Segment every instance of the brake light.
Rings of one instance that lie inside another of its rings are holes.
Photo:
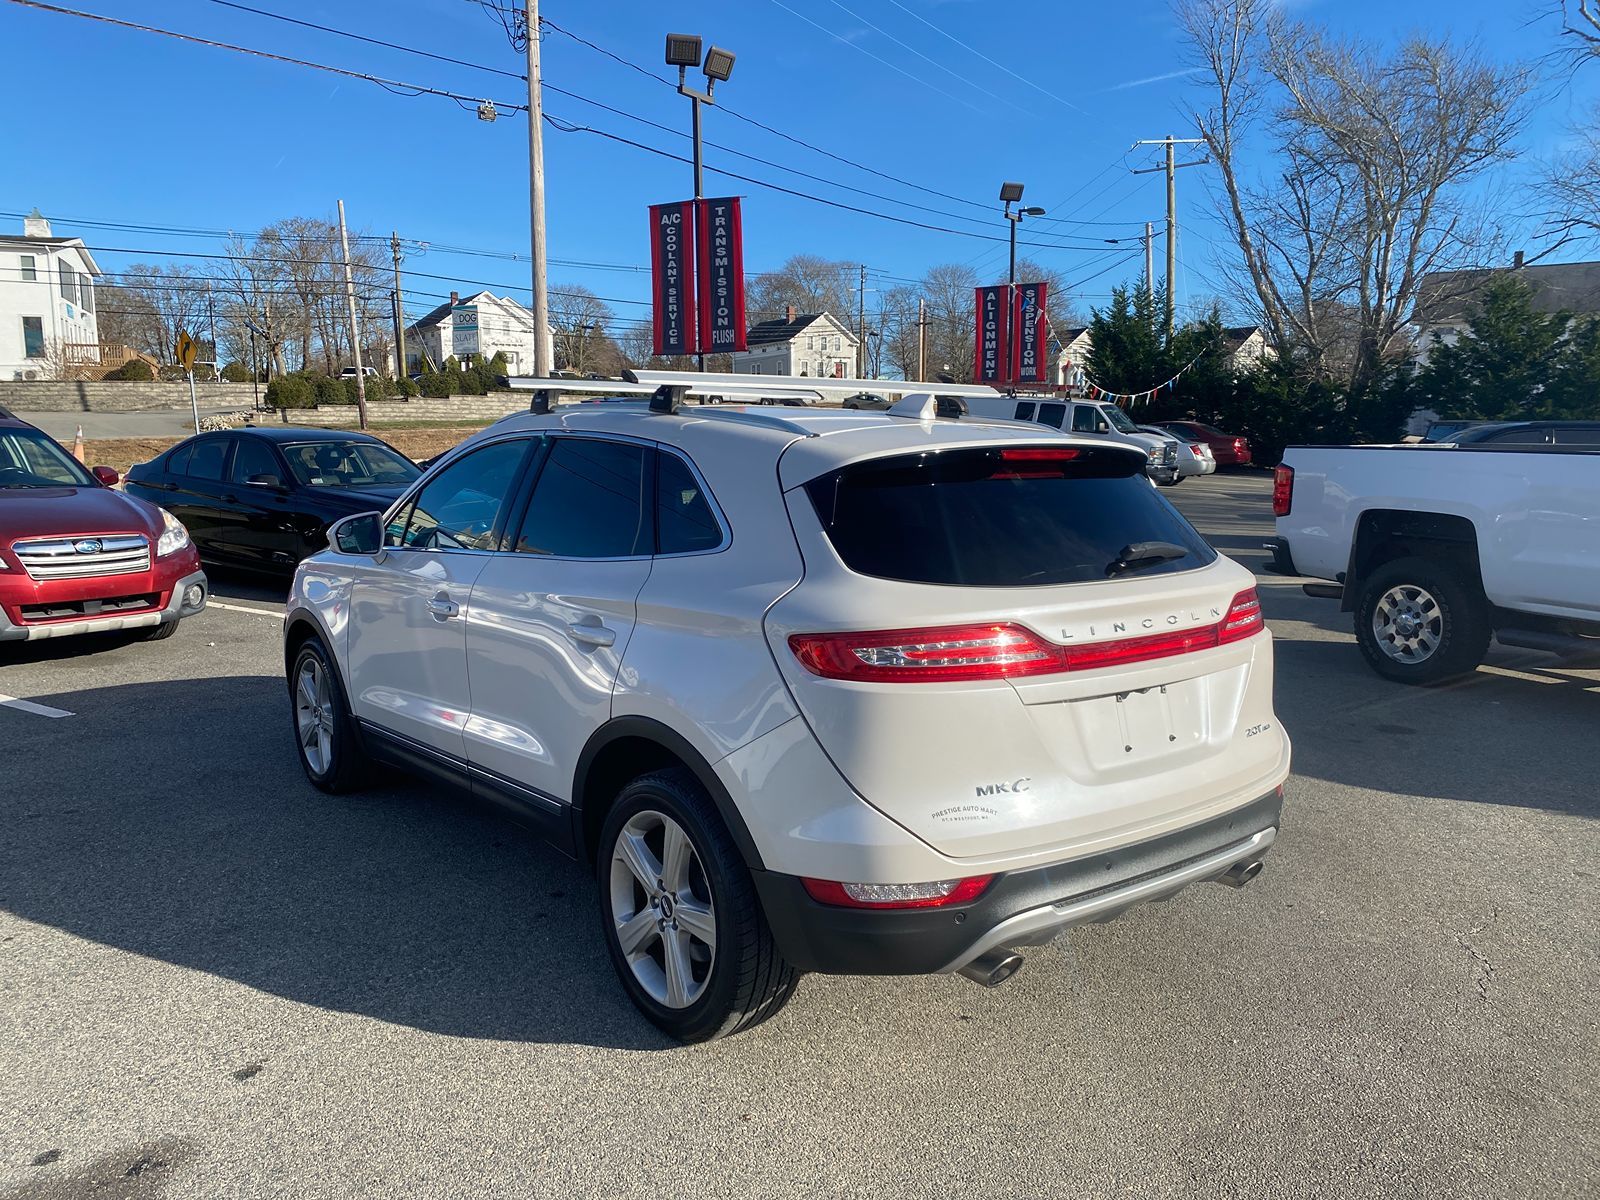
[[[1000,463],[989,478],[1006,479],[1054,478],[1061,476],[1063,465],[1079,457],[1080,450],[1073,448],[1006,448],[999,452]]]
[[[1294,468],[1280,464],[1274,470],[1272,501],[1272,509],[1275,517],[1282,517],[1291,514],[1294,480]]]
[[[1078,458],[1081,450],[1074,448],[1013,448],[1002,449],[999,454],[1002,461],[1011,462],[1069,461]]]
[[[820,903],[851,908],[896,909],[937,907],[970,902],[980,896],[994,878],[993,873],[960,879],[914,884],[868,884],[839,882],[803,877],[801,882],[810,897]]]
[[[1257,592],[1252,588],[1236,594],[1221,623],[1195,628],[1111,641],[1064,646],[1046,640],[1021,625],[1001,623],[846,633],[794,634],[788,638],[790,648],[804,669],[823,678],[865,682],[960,682],[1020,678],[1130,664],[1204,650],[1245,639],[1264,628]]]

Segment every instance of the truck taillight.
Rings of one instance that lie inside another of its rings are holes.
[[[1292,505],[1294,478],[1294,468],[1281,464],[1274,469],[1272,507],[1275,518],[1290,515]]]
[[[1000,623],[848,633],[795,634],[787,640],[792,651],[805,670],[824,678],[862,682],[958,682],[1017,678],[1126,665],[1214,648],[1253,636],[1264,627],[1257,595],[1253,587],[1235,595],[1221,623],[1124,639],[1064,646],[1048,641],[1021,625]]]

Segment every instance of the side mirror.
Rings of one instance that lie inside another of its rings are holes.
[[[328,529],[329,547],[340,553],[360,555],[376,555],[382,548],[382,516],[378,513],[362,513],[342,519]]]
[[[95,466],[91,472],[95,479],[105,486],[110,487],[114,486],[120,482],[120,475],[115,469],[104,466]]]
[[[266,473],[261,473],[248,476],[246,481],[248,485],[278,488],[283,488],[283,482],[276,474]]]

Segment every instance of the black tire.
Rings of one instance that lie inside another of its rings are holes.
[[[596,861],[602,932],[616,972],[630,998],[650,1022],[675,1039],[688,1043],[709,1041],[751,1028],[779,1011],[794,992],[800,974],[782,957],[763,914],[749,871],[709,796],[689,770],[675,767],[642,776],[625,787],[606,816],[598,842]],[[649,819],[652,813],[669,817],[687,834],[700,867],[696,886],[707,891],[715,921],[715,945],[699,997],[683,1008],[669,1007],[649,994],[622,949],[614,910],[613,855],[622,831],[637,818]]]
[[[139,635],[139,640],[150,642],[165,640],[173,636],[178,630],[181,620],[174,620],[147,629]]]
[[[1385,564],[1362,582],[1354,614],[1354,632],[1368,664],[1382,677],[1410,685],[1434,685],[1469,674],[1482,662],[1492,635],[1489,605],[1478,582],[1453,565],[1421,557],[1408,557]],[[1415,646],[1417,640],[1383,635],[1378,627],[1400,609],[1386,607],[1381,617],[1379,611],[1387,596],[1393,601],[1397,595],[1414,613],[1415,627],[1435,643],[1430,651],[1407,657],[1407,646]]]
[[[362,789],[370,779],[372,766],[353,719],[337,668],[320,637],[312,635],[297,651],[287,677],[290,703],[290,721],[298,758],[310,783],[321,791],[332,794],[350,793]],[[313,662],[328,682],[323,710],[327,719],[324,726],[329,752],[325,764],[316,763],[302,734],[301,708],[297,691],[303,670]]]

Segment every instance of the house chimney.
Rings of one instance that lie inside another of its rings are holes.
[[[1524,266],[1524,251],[1518,249],[1514,254],[1513,270],[1521,270]]]
[[[453,290],[450,294],[450,303],[452,308],[458,306],[460,302],[459,293]]]
[[[793,323],[796,317],[795,309],[793,305],[787,305],[785,309],[785,318],[787,323]]]
[[[51,227],[48,220],[43,216],[36,206],[24,219],[24,236],[30,238],[47,238],[52,236]]]

